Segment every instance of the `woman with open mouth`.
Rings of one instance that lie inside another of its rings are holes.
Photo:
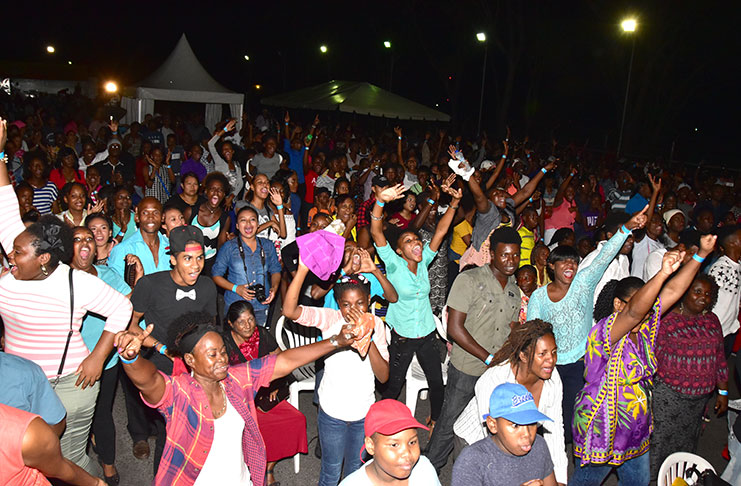
[[[563,382],[563,419],[565,424],[571,423],[575,396],[584,385],[584,357],[589,332],[592,327],[592,313],[595,290],[603,274],[633,230],[643,227],[647,220],[647,207],[634,216],[603,245],[601,251],[589,266],[577,274],[580,259],[577,250],[570,246],[559,246],[550,253],[547,263],[547,271],[551,282],[533,292],[528,304],[528,319],[541,319],[553,325],[558,351],[558,370]],[[571,440],[570,430],[567,426],[565,433],[567,443]]]

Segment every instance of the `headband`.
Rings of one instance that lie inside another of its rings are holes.
[[[197,344],[204,335],[209,332],[215,332],[219,335],[219,330],[214,325],[209,323],[210,324],[200,324],[191,331],[181,337],[177,345],[179,349],[183,354],[188,353],[192,353],[192,351]]]

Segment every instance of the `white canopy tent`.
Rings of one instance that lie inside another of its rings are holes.
[[[145,115],[154,113],[154,100],[200,103],[205,103],[205,125],[212,132],[221,115],[221,104],[229,104],[231,116],[237,119],[238,127],[241,127],[244,98],[244,94],[234,92],[229,90],[216,81],[201,65],[189,44],[184,33],[173,51],[158,69],[136,87],[136,98],[122,97],[121,106],[128,111],[122,122],[143,121]]]

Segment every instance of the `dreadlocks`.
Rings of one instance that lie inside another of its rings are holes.
[[[527,357],[527,362],[532,363],[535,350],[535,345],[540,338],[548,334],[553,335],[553,329],[551,324],[540,319],[534,319],[528,321],[521,325],[515,325],[512,329],[508,338],[494,356],[491,365],[497,365],[507,361],[515,366],[515,376],[519,370],[519,365],[521,364],[520,353],[524,353]]]

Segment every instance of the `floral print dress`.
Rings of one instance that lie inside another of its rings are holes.
[[[650,398],[652,379],[657,367],[657,361],[654,352],[661,312],[661,301],[657,299],[646,320],[641,323],[635,344],[627,335],[614,345],[610,346],[610,334],[617,312],[603,319],[593,327],[588,337],[585,359],[585,386],[577,395],[573,425],[574,453],[583,464],[593,463],[619,466],[628,460],[646,453],[649,448],[649,439],[653,428]]]

